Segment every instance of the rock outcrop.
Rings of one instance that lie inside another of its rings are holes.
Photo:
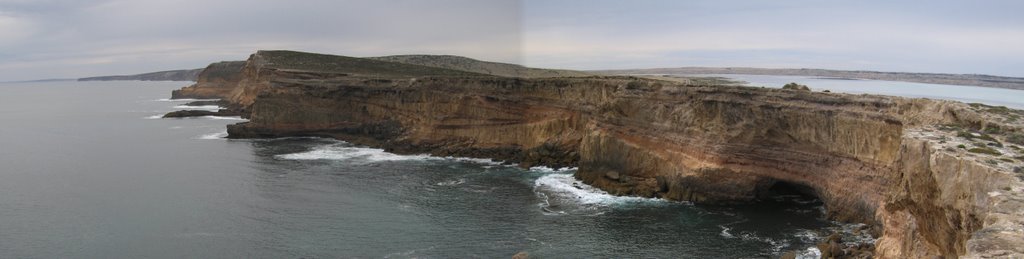
[[[706,203],[735,203],[757,201],[775,184],[791,185],[820,198],[826,205],[828,217],[843,221],[866,223],[881,230],[873,255],[884,258],[1024,256],[1024,184],[1013,170],[1024,162],[1005,158],[1022,155],[1018,147],[1000,148],[1004,157],[969,152],[953,144],[979,142],[957,136],[963,131],[1021,132],[1022,126],[1008,115],[957,102],[869,95],[857,95],[727,86],[695,86],[635,77],[513,78],[346,57],[278,51],[262,51],[253,55],[240,70],[240,79],[226,99],[249,113],[250,121],[228,126],[229,138],[253,138],[295,136],[323,136],[386,149],[398,153],[421,153],[490,158],[530,165],[578,166],[577,178],[611,193]],[[996,142],[1004,135],[993,134]]]
[[[247,63],[244,61],[226,61],[211,64],[201,71],[196,80],[195,84],[172,92],[172,99],[194,98],[199,99],[221,99],[226,97],[233,89],[237,87],[242,78],[241,69]]]
[[[170,112],[162,116],[162,118],[182,118],[191,117],[214,116],[241,116],[245,115],[239,112],[225,109],[221,109],[217,111],[201,110],[182,110]]]

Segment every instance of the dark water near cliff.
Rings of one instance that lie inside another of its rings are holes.
[[[835,225],[820,219],[820,204],[797,197],[743,206],[711,207],[649,199],[613,197],[574,182],[569,171],[556,171],[540,168],[526,170],[477,160],[395,155],[325,139],[220,140],[225,124],[239,122],[230,118],[156,119],[148,117],[170,111],[181,102],[159,101],[184,83],[144,82],[50,82],[44,83],[0,84],[0,221],[0,257],[5,258],[297,258],[302,257],[467,258],[507,258],[522,250],[539,257],[674,257],[725,258],[773,256],[788,250],[806,250],[820,234],[814,232]]]

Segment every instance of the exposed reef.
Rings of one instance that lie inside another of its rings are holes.
[[[617,195],[631,195],[703,203],[744,203],[764,198],[773,186],[785,183],[824,201],[829,219],[869,224],[879,236],[872,255],[883,258],[1024,256],[1024,188],[1020,147],[1008,141],[1024,131],[1018,120],[1022,112],[948,101],[729,86],[709,86],[631,77],[514,78],[375,60],[283,51],[259,51],[216,85],[210,78],[175,93],[180,96],[223,98],[249,116],[250,121],[228,126],[229,138],[258,138],[292,136],[322,136],[385,149],[397,153],[425,153],[499,159],[528,165],[578,166],[577,179]],[[958,144],[990,147],[1000,154],[971,152]]]
[[[221,109],[217,111],[199,110],[182,110],[170,112],[162,116],[162,118],[180,118],[191,117],[214,116],[243,116],[244,114],[239,112],[225,109]]]

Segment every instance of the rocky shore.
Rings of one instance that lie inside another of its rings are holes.
[[[214,116],[241,116],[244,114],[240,112],[225,109],[221,109],[217,111],[201,110],[182,110],[170,112],[162,116],[162,118],[180,118],[191,117]]]
[[[630,77],[516,78],[367,59],[284,51],[259,51],[243,63],[215,63],[202,72],[198,83],[174,92],[175,98],[221,98],[251,121],[228,126],[229,138],[258,138],[296,136],[330,137],[400,153],[424,153],[498,159],[530,166],[579,167],[576,178],[610,193],[706,203],[746,203],[763,198],[773,187],[788,186],[823,200],[829,219],[866,224],[879,237],[873,246],[839,247],[839,240],[829,239],[820,250],[830,256],[891,258],[1024,256],[1024,161],[1022,111],[948,101],[729,86],[690,85],[679,82]]]

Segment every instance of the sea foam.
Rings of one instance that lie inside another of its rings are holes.
[[[201,118],[211,119],[216,120],[232,120],[247,121],[247,119],[242,118],[239,116],[201,116]]]
[[[217,139],[222,139],[228,136],[228,135],[227,130],[215,133],[205,134],[197,138],[200,139],[208,140]]]
[[[664,201],[660,199],[612,195],[604,191],[588,185],[574,178],[572,174],[566,174],[556,173],[542,176],[535,181],[534,190],[549,199],[553,198],[561,200],[571,200],[583,205],[607,205],[634,202],[641,202]]]
[[[152,101],[171,102],[183,102],[202,101],[216,101],[221,99],[192,99],[188,98],[182,99],[176,99],[165,98],[161,99],[157,99]]]
[[[350,160],[358,162],[366,162],[371,163],[375,162],[388,161],[423,160],[431,159],[430,155],[400,155],[386,152],[382,149],[359,147],[354,147],[342,144],[333,144],[317,147],[312,150],[304,152],[280,155],[276,156],[281,159],[294,160]]]
[[[362,147],[356,147],[344,142],[329,144],[316,147],[309,151],[275,156],[281,159],[294,160],[352,160],[356,162],[365,162],[369,163],[391,161],[426,160],[434,160],[438,161],[443,160],[478,164],[482,164],[490,166],[515,166],[513,165],[506,165],[501,162],[483,158],[456,157],[450,156],[445,157],[431,156],[427,154],[403,155],[386,152],[382,149]]]
[[[222,107],[215,105],[192,106],[188,105],[177,105],[177,106],[172,107],[176,109],[197,110],[207,110],[216,111],[222,108]]]

